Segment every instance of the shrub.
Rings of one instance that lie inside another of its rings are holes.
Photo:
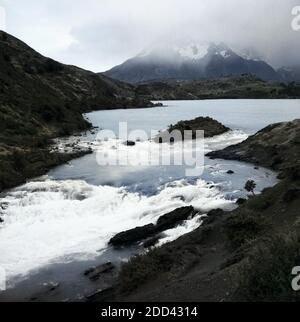
[[[242,269],[239,282],[238,294],[247,301],[258,302],[272,302],[300,301],[300,293],[293,290],[291,284],[294,277],[291,273],[293,268],[300,265],[300,241],[299,234],[290,234],[288,237],[279,235],[270,238],[254,248],[247,262]]]
[[[258,237],[259,233],[261,233],[266,227],[266,222],[263,216],[255,214],[255,213],[246,209],[242,209],[240,213],[235,215],[228,218],[225,225],[226,233],[231,247],[236,249],[242,246],[246,243]]]
[[[163,251],[160,249],[153,249],[145,255],[138,256],[133,258],[127,263],[123,265],[119,277],[121,286],[121,290],[125,293],[128,293],[133,290],[137,288],[139,285],[148,281],[154,276],[160,272],[164,272],[170,270],[171,266],[174,261],[174,259],[171,253],[167,251]]]
[[[251,209],[259,211],[263,211],[267,209],[272,206],[273,202],[271,199],[272,198],[268,198],[264,195],[261,195],[254,198],[250,198],[248,202],[248,207]]]
[[[25,153],[15,150],[12,154],[11,157],[12,164],[15,170],[18,171],[23,171],[26,167],[28,163],[28,161]]]
[[[245,190],[252,193],[254,196],[254,191],[256,187],[256,183],[252,180],[248,180],[245,185]]]

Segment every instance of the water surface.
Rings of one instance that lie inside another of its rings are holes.
[[[201,223],[201,216],[213,208],[233,209],[237,198],[247,196],[243,188],[246,181],[251,178],[257,182],[257,191],[273,185],[277,182],[276,175],[270,170],[235,161],[211,160],[205,158],[204,172],[201,176],[185,177],[186,166],[128,167],[120,166],[100,167],[96,161],[95,153],[54,169],[43,179],[34,180],[23,186],[9,191],[1,200],[6,206],[1,215],[5,219],[0,229],[0,265],[5,268],[11,287],[16,281],[23,280],[12,294],[12,298],[29,294],[32,284],[37,286],[50,281],[64,283],[64,293],[57,299],[63,299],[77,292],[79,297],[84,293],[93,291],[93,284],[88,287],[82,274],[84,267],[110,260],[119,262],[133,253],[135,249],[122,252],[116,252],[107,247],[108,240],[115,234],[121,231],[156,221],[160,216],[181,206],[192,205],[199,211],[199,215],[181,226],[167,232],[162,242],[167,242],[198,227]],[[268,124],[300,118],[300,100],[213,100],[211,101],[179,101],[163,102],[166,106],[153,109],[104,111],[89,113],[86,117],[97,127],[118,132],[119,121],[128,122],[129,130],[143,129],[149,133],[153,130],[161,130],[181,120],[188,120],[200,116],[211,116],[233,130],[221,136],[206,140],[205,146],[206,151],[216,150],[242,141]],[[96,135],[88,133],[79,139],[84,143],[90,143],[94,149],[111,149],[114,142],[100,145],[95,141]],[[141,149],[152,142],[138,142],[136,146],[127,149]],[[227,170],[234,170],[234,175],[227,174]]]

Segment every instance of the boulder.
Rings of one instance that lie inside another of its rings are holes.
[[[134,146],[137,144],[133,141],[126,141],[125,143],[124,141],[124,145],[129,146]]]
[[[175,227],[179,224],[186,220],[191,216],[195,215],[196,213],[193,207],[189,206],[176,209],[173,211],[160,217],[158,220],[156,225],[152,224],[146,225],[141,227],[137,227],[133,229],[126,231],[120,233],[115,236],[109,241],[109,245],[116,247],[129,246],[142,241],[150,238],[159,234],[164,231]]]
[[[227,173],[228,174],[232,175],[232,174],[236,173],[232,170],[228,170]]]
[[[0,208],[3,210],[6,210],[8,208],[9,204],[10,203],[5,202],[1,202],[0,204]]]
[[[157,102],[159,103],[153,103],[153,107],[163,107],[164,106],[163,103]]]
[[[90,302],[95,302],[99,303],[102,302],[106,302],[112,298],[114,294],[115,290],[113,287],[109,287],[105,289],[100,289],[91,294],[86,296],[87,301]]]
[[[150,224],[145,226],[135,228],[127,231],[122,232],[113,237],[109,242],[110,245],[115,246],[125,246],[130,245],[147,238],[155,234],[155,226],[154,224]]]
[[[160,217],[157,222],[156,227],[156,231],[162,232],[162,231],[170,229],[175,227],[177,224],[182,222],[186,220],[191,216],[195,214],[194,208],[192,206],[188,207],[185,207],[179,208],[167,214]]]
[[[115,267],[111,262],[107,262],[107,263],[101,265],[97,267],[93,267],[85,271],[84,275],[88,277],[89,277],[90,280],[95,281],[99,279],[102,274],[108,273],[115,269]]]

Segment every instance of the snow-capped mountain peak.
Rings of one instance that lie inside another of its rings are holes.
[[[179,47],[175,47],[174,50],[177,51],[182,58],[187,59],[198,60],[203,58],[208,54],[209,48],[209,44],[203,44],[201,45],[195,44],[186,46]]]
[[[193,80],[215,78],[227,76],[236,76],[244,74],[252,74],[264,80],[278,80],[279,76],[273,68],[261,59],[255,57],[251,51],[243,51],[234,49],[223,43],[192,43],[185,42],[180,44],[168,43],[163,43],[157,44],[148,48],[135,57],[107,72],[106,75],[120,80],[133,83],[156,80],[174,79],[177,80]]]
[[[137,57],[161,57],[168,58],[173,61],[175,57],[179,60],[188,61],[186,60],[198,61],[203,59],[208,56],[218,55],[224,58],[228,58],[235,54],[229,47],[224,44],[218,44],[205,42],[203,43],[196,43],[185,45],[163,44],[165,45],[159,44],[154,46],[146,49],[141,52]]]

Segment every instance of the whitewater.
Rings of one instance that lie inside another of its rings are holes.
[[[115,234],[128,229],[156,222],[159,217],[179,207],[192,205],[198,212],[197,216],[172,229],[165,232],[158,245],[171,241],[199,227],[204,216],[212,209],[220,208],[230,210],[236,207],[236,199],[247,196],[243,188],[246,181],[250,178],[257,182],[257,192],[276,183],[276,174],[269,170],[238,162],[206,159],[201,177],[185,178],[185,167],[99,167],[96,160],[97,153],[106,151],[108,155],[115,153],[116,141],[99,142],[94,135],[88,133],[79,138],[79,145],[92,148],[94,153],[50,171],[47,176],[33,180],[24,185],[11,190],[0,196],[0,216],[4,221],[0,226],[0,267],[5,269],[9,286],[14,286],[14,282],[52,265],[99,259],[108,248],[108,242]],[[298,112],[299,101],[238,100],[237,101],[166,102],[167,107],[152,109],[96,112],[87,115],[94,125],[115,130],[119,121],[129,120],[130,129],[160,130],[165,128],[171,123],[199,116],[211,116],[234,130],[223,135],[205,140],[205,152],[216,150],[243,141],[250,135],[267,125],[278,121],[294,119]],[[137,143],[134,147],[123,147],[125,156],[132,152],[147,150],[150,144],[154,144],[151,140]],[[56,143],[58,149],[63,149],[76,138],[69,138]],[[227,170],[234,170],[234,175],[227,174]],[[176,153],[176,143],[174,147]]]

